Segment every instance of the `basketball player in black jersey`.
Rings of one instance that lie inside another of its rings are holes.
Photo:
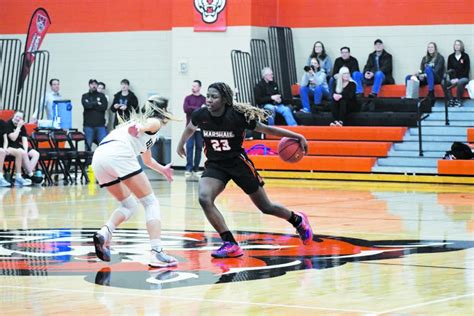
[[[306,215],[300,212],[293,212],[282,206],[271,202],[263,188],[263,181],[242,147],[245,129],[253,130],[267,134],[298,139],[306,152],[307,146],[306,139],[301,135],[288,130],[266,125],[260,122],[266,119],[269,115],[263,110],[246,104],[234,103],[233,98],[233,92],[227,84],[220,82],[209,85],[206,101],[206,106],[193,112],[190,122],[184,131],[178,144],[177,153],[182,157],[186,157],[184,146],[188,138],[200,127],[205,143],[205,152],[207,159],[204,172],[199,182],[199,202],[205,213],[206,217],[220,235],[223,241],[223,245],[212,253],[212,257],[219,258],[239,257],[244,254],[226,224],[224,219],[214,202],[216,198],[224,189],[228,181],[232,179],[249,196],[253,202],[263,213],[276,216],[286,220],[294,226],[305,245],[312,241],[313,233]]]

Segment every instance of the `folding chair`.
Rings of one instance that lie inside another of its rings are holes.
[[[31,142],[33,146],[40,154],[39,163],[47,181],[49,185],[54,184],[58,182],[53,181],[52,175],[54,173],[58,174],[58,167],[67,178],[64,167],[59,159],[58,152],[54,148],[54,146],[51,141],[48,133],[37,131],[31,134]]]
[[[73,162],[77,160],[78,153],[72,145],[69,139],[66,131],[62,130],[53,130],[49,135],[53,145],[58,155],[58,159],[64,167],[64,181],[66,185],[70,181],[71,183],[74,182],[70,173],[70,168]],[[76,166],[77,169],[77,163]]]
[[[70,146],[77,152],[77,158],[75,161],[76,166],[75,167],[75,173],[77,173],[77,168],[79,165],[81,172],[81,180],[84,179],[86,184],[90,182],[89,178],[87,174],[87,168],[90,164],[93,156],[93,152],[88,150],[80,150],[79,148],[82,142],[84,148],[88,148],[85,145],[85,136],[82,132],[75,130],[70,130],[68,134],[69,141]]]

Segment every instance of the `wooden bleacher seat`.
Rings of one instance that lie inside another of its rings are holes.
[[[467,131],[467,139],[468,143],[474,143],[474,128],[468,128]]]
[[[467,175],[474,176],[474,160],[438,160],[438,174],[443,175]]]
[[[389,150],[390,150],[392,143],[390,142],[375,142],[367,141],[363,142],[347,141],[308,141],[308,155],[315,156],[344,156],[377,157],[386,157]],[[275,152],[277,152],[279,140],[252,140],[244,142],[244,148],[247,150],[256,145],[263,145]]]
[[[379,97],[395,97],[399,98],[405,96],[406,89],[405,85],[397,84],[393,84],[391,85],[382,85],[381,89],[379,93]],[[435,87],[435,96],[439,98],[444,98],[444,93],[440,84],[436,84]],[[292,96],[299,96],[299,84],[295,84],[291,86]],[[428,86],[420,87],[420,97],[424,97],[428,95]],[[372,86],[364,86],[364,95],[368,96],[371,92]],[[470,98],[466,89],[463,94],[463,98]],[[452,93],[454,94],[457,87],[452,87]]]
[[[256,168],[262,170],[285,170],[308,171],[321,171],[344,172],[362,172],[367,173],[371,172],[372,166],[376,163],[376,158],[370,157],[351,157],[329,156],[305,156],[302,160],[297,163],[288,163],[283,161],[277,156],[250,156]]]
[[[263,170],[286,170],[309,171],[342,172],[359,172],[366,173],[371,172],[372,168],[376,161],[377,157],[386,157],[391,147],[393,142],[402,140],[406,131],[406,127],[335,127],[299,126],[289,127],[285,126],[284,128],[304,135],[308,141],[308,153],[299,163],[289,163],[283,162],[277,155],[250,155],[252,160],[257,168]],[[264,145],[276,152],[279,139],[268,134],[266,140],[253,140],[244,142],[244,148],[248,150],[255,145]]]
[[[322,127],[312,126],[279,126],[281,127],[304,135],[309,140],[334,140],[357,141],[402,141],[407,129],[406,127],[334,127],[326,126]],[[267,135],[267,139],[279,139],[279,137],[275,137],[271,135]]]

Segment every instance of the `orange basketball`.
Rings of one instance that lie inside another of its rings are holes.
[[[301,147],[300,143],[297,139],[284,137],[280,141],[278,145],[278,152],[279,156],[282,160],[286,162],[295,163],[301,160],[305,154],[303,149]]]

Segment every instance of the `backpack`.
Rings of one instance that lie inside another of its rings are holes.
[[[446,152],[446,154],[444,157],[444,159],[450,160],[454,158],[456,159],[463,160],[470,160],[474,158],[474,155],[470,147],[466,144],[459,142],[454,142],[451,147],[451,151]]]

